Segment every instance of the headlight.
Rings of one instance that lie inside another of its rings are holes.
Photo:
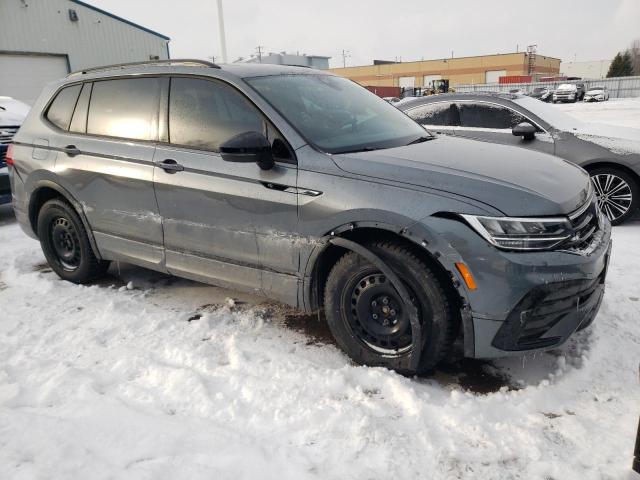
[[[467,221],[469,225],[491,244],[499,248],[507,250],[540,250],[551,249],[571,237],[573,230],[568,218],[561,217],[551,218],[521,218],[477,216],[463,214],[462,217]]]

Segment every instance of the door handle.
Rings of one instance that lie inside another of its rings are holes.
[[[81,152],[75,145],[67,145],[63,150],[69,157],[73,157],[78,155],[82,153]]]
[[[180,164],[178,164],[175,160],[171,159],[167,159],[159,163],[160,168],[161,168],[167,173],[172,174],[184,170],[184,167]]]

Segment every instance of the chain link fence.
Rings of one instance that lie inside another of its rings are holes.
[[[456,92],[477,92],[481,91],[500,92],[508,92],[514,89],[519,89],[527,93],[531,93],[535,87],[546,87],[555,90],[559,85],[569,83],[584,83],[586,91],[595,86],[605,86],[608,90],[610,94],[610,98],[619,98],[640,97],[640,76],[626,77],[611,78],[596,80],[562,81],[504,84],[492,83],[494,84],[480,84],[468,85],[462,84],[453,86]]]

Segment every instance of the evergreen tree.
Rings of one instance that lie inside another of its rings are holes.
[[[633,76],[634,72],[632,58],[631,54],[628,49],[627,51],[625,51],[622,57],[622,75],[620,76]]]
[[[623,59],[621,54],[617,53],[612,62],[610,66],[609,70],[607,74],[607,78],[610,78],[622,76],[623,66]]]
[[[633,76],[634,74],[634,68],[632,55],[630,51],[627,50],[622,53],[617,53],[612,62],[609,70],[607,74],[607,78]]]

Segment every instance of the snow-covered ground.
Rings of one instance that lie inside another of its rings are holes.
[[[604,303],[593,327],[579,334],[561,349],[534,357],[486,362],[454,359],[429,378],[408,379],[383,369],[355,366],[328,339],[326,329],[314,318],[296,315],[282,307],[223,290],[130,267],[112,267],[110,277],[94,286],[77,286],[59,280],[45,265],[38,243],[23,236],[7,208],[0,208],[0,479],[64,478],[321,479],[479,478],[486,479],[619,479],[629,469],[640,404],[638,369],[640,358],[640,223],[615,228],[612,259]],[[606,104],[557,106],[585,120],[620,122],[640,128],[640,101],[612,101]]]

